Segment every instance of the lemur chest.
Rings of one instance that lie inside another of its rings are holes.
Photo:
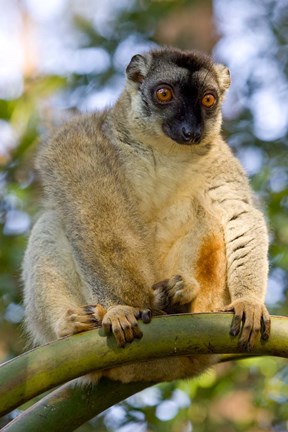
[[[134,182],[138,199],[138,206],[145,223],[150,227],[154,234],[156,242],[171,242],[175,239],[184,236],[186,232],[190,230],[197,218],[197,214],[201,199],[201,194],[204,189],[203,179],[200,168],[184,163],[171,162],[166,164],[147,165],[140,168],[135,172]]]

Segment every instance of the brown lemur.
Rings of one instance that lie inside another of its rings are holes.
[[[202,53],[163,48],[134,56],[126,70],[126,85],[115,106],[102,112],[82,116],[65,125],[51,141],[41,146],[36,165],[42,181],[45,195],[43,211],[32,231],[23,264],[24,294],[26,325],[34,344],[41,344],[102,325],[107,334],[112,331],[120,347],[142,335],[137,323],[138,318],[148,323],[152,310],[203,312],[219,310],[234,311],[231,335],[240,335],[239,343],[248,350],[259,337],[268,339],[271,320],[264,304],[268,268],[267,259],[268,240],[266,226],[261,212],[255,208],[246,175],[220,134],[222,118],[221,107],[224,95],[230,84],[229,71],[225,66],[213,63],[210,57]],[[123,381],[161,381],[193,376],[217,360],[213,355],[163,359],[120,367],[102,372],[105,376]]]

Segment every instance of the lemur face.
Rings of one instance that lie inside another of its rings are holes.
[[[150,123],[150,131],[153,130],[159,134],[159,129],[165,135],[177,143],[183,145],[199,144],[211,134],[219,133],[221,122],[221,104],[225,90],[229,87],[230,82],[228,69],[221,65],[215,65],[209,57],[204,54],[200,53],[164,49],[150,52],[145,56],[134,56],[127,68],[127,78],[136,86],[137,92],[134,96],[139,102],[132,107],[138,109],[142,119]]]

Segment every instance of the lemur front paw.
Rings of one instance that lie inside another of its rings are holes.
[[[176,305],[185,305],[191,302],[195,297],[195,291],[197,291],[197,283],[195,280],[195,287],[190,285],[185,284],[183,279],[180,275],[176,275],[169,278],[159,282],[153,285],[154,295],[154,305],[155,309],[166,310]]]
[[[113,333],[117,343],[118,347],[124,347],[126,343],[130,343],[136,338],[140,339],[143,335],[138,325],[137,319],[141,319],[145,323],[150,323],[152,315],[150,310],[142,310],[130,306],[120,305],[116,305],[109,308],[102,322],[103,328],[106,334]]]
[[[70,336],[77,333],[94,329],[94,328],[101,327],[103,318],[106,313],[106,309],[99,304],[94,305],[86,305],[81,307],[75,308],[69,308],[62,319],[59,321],[57,331],[57,337],[61,337]]]
[[[250,351],[254,346],[260,334],[262,340],[268,340],[270,333],[271,321],[269,313],[263,303],[252,297],[246,297],[240,298],[234,301],[223,310],[226,311],[234,311],[234,315],[230,331],[231,336],[236,336],[240,333],[239,346],[242,351]]]

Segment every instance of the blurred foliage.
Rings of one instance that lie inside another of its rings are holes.
[[[123,7],[117,5],[108,23],[102,28],[96,27],[93,15],[81,14],[81,6],[75,12],[69,1],[61,14],[70,17],[79,49],[99,47],[109,54],[109,65],[100,72],[66,72],[50,75],[36,71],[25,77],[22,94],[16,99],[0,100],[0,127],[9,127],[15,143],[4,153],[0,155],[0,323],[0,362],[19,354],[25,347],[21,326],[22,318],[20,268],[29,229],[34,218],[37,214],[41,192],[33,171],[33,156],[39,139],[45,139],[52,129],[65,118],[64,109],[72,114],[90,96],[105,88],[119,92],[119,81],[123,79],[124,64],[119,59],[119,52],[130,55],[131,45],[142,47],[155,43],[172,43],[181,48],[199,48],[211,52],[217,39],[217,22],[213,25],[212,6],[209,1],[183,0],[141,0],[122,3]],[[219,366],[199,379],[159,385],[156,389],[146,391],[111,409],[99,418],[82,427],[79,431],[175,431],[225,431],[288,431],[288,376],[285,362],[272,358],[258,358]],[[255,125],[252,98],[259,85],[256,79],[246,83],[246,102],[238,113],[224,122],[224,133],[233,148],[240,158],[260,156],[261,166],[251,177],[252,184],[264,204],[270,227],[271,245],[270,251],[271,273],[271,289],[280,288],[283,294],[281,301],[269,305],[273,313],[287,314],[288,276],[288,167],[287,153],[288,134],[274,141],[264,141],[254,136]],[[250,3],[262,10],[258,18],[274,34],[274,46],[261,56],[272,56],[285,77],[287,90],[288,60],[287,52],[288,36],[287,27],[288,15],[287,8],[275,19],[276,0],[254,0]],[[25,11],[25,2],[20,1],[21,11]],[[237,10],[239,2],[232,0]],[[187,15],[188,24],[184,25],[184,19]],[[232,75],[242,72],[232,70]]]

